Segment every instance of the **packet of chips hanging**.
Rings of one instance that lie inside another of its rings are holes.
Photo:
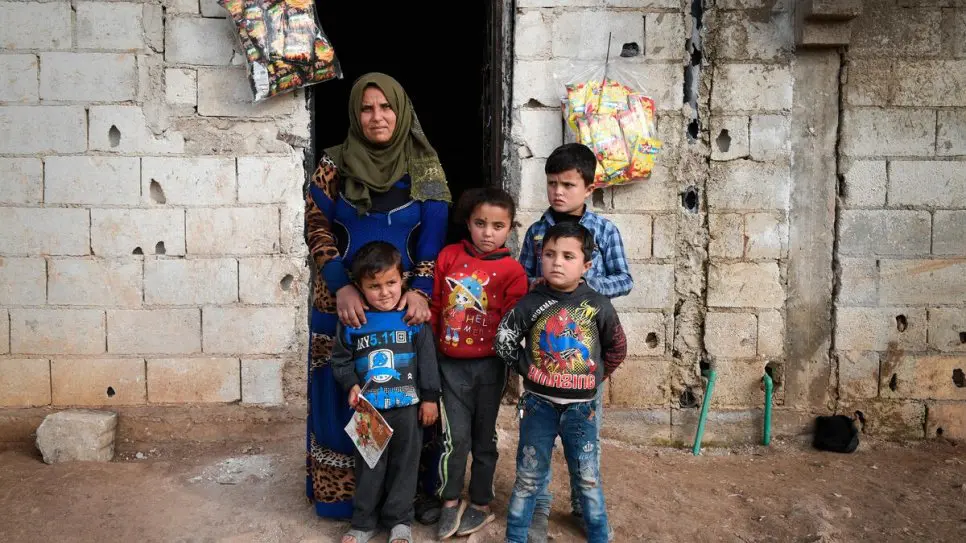
[[[650,98],[635,94],[628,97],[629,109],[618,114],[618,120],[628,147],[630,162],[627,172],[628,179],[641,179],[649,177],[654,166],[655,156],[661,149],[661,142],[654,137],[656,131],[654,117],[654,103]]]
[[[591,129],[589,123],[583,118],[579,118],[576,122],[578,130],[577,131],[577,137],[579,142],[593,150],[594,146],[593,138],[591,134]],[[603,167],[599,158],[596,162],[594,184],[595,186],[604,183],[605,176]]]
[[[336,78],[342,78],[342,71],[331,43],[323,32],[316,19],[314,2],[310,0],[216,0],[226,9],[234,26],[240,44],[246,58],[254,102],[259,102],[273,96]]]
[[[625,171],[630,162],[625,142],[617,118],[612,115],[596,115],[590,117],[588,121],[590,136],[593,142],[592,148],[603,170],[604,182],[610,184],[619,183],[627,180]]]

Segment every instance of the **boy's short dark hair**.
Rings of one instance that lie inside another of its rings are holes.
[[[402,264],[401,254],[395,246],[385,241],[373,241],[364,245],[355,253],[351,266],[352,280],[358,283],[365,278],[372,278],[378,273],[382,272],[394,267],[399,271],[401,278],[404,272]]]
[[[557,174],[572,170],[576,170],[584,180],[585,186],[590,186],[594,182],[597,160],[593,151],[585,145],[578,143],[568,143],[557,147],[548,158],[545,165],[545,174]]]
[[[464,223],[468,220],[479,205],[487,204],[505,209],[510,217],[510,226],[520,226],[515,222],[516,216],[516,205],[511,195],[502,189],[493,187],[481,187],[467,190],[463,193],[458,202],[454,219],[459,223]]]
[[[568,221],[555,224],[548,229],[543,238],[543,247],[552,241],[563,238],[573,238],[580,242],[585,262],[589,262],[592,260],[595,247],[596,247],[593,234],[585,227],[577,222]]]

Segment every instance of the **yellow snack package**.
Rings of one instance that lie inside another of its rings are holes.
[[[589,118],[589,128],[595,154],[603,168],[605,181],[609,183],[622,174],[629,164],[629,159],[625,142],[617,118],[612,115],[598,115]]]

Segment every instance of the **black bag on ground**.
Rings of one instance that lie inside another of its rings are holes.
[[[832,416],[820,416],[816,418],[815,431],[813,445],[817,449],[835,452],[846,453],[854,452],[857,448],[859,443],[859,432],[854,419],[844,415],[836,415]]]

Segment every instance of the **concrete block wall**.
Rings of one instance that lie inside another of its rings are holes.
[[[966,7],[960,3],[866,0],[864,14],[853,23],[853,40],[846,56],[843,87],[844,111],[840,145],[841,151],[837,259],[837,282],[834,345],[838,360],[839,398],[844,411],[859,410],[875,422],[878,432],[897,437],[966,437],[962,422],[966,417],[966,356],[966,246],[964,239],[966,210],[966,53],[962,48],[966,34]]]
[[[125,406],[150,404],[231,403],[278,405],[304,397],[305,322],[308,276],[301,234],[302,186],[306,176],[303,162],[310,135],[309,113],[300,91],[257,106],[251,105],[241,56],[236,52],[230,25],[215,2],[143,0],[111,1],[0,1],[0,134],[0,402],[0,407],[53,406]]]

